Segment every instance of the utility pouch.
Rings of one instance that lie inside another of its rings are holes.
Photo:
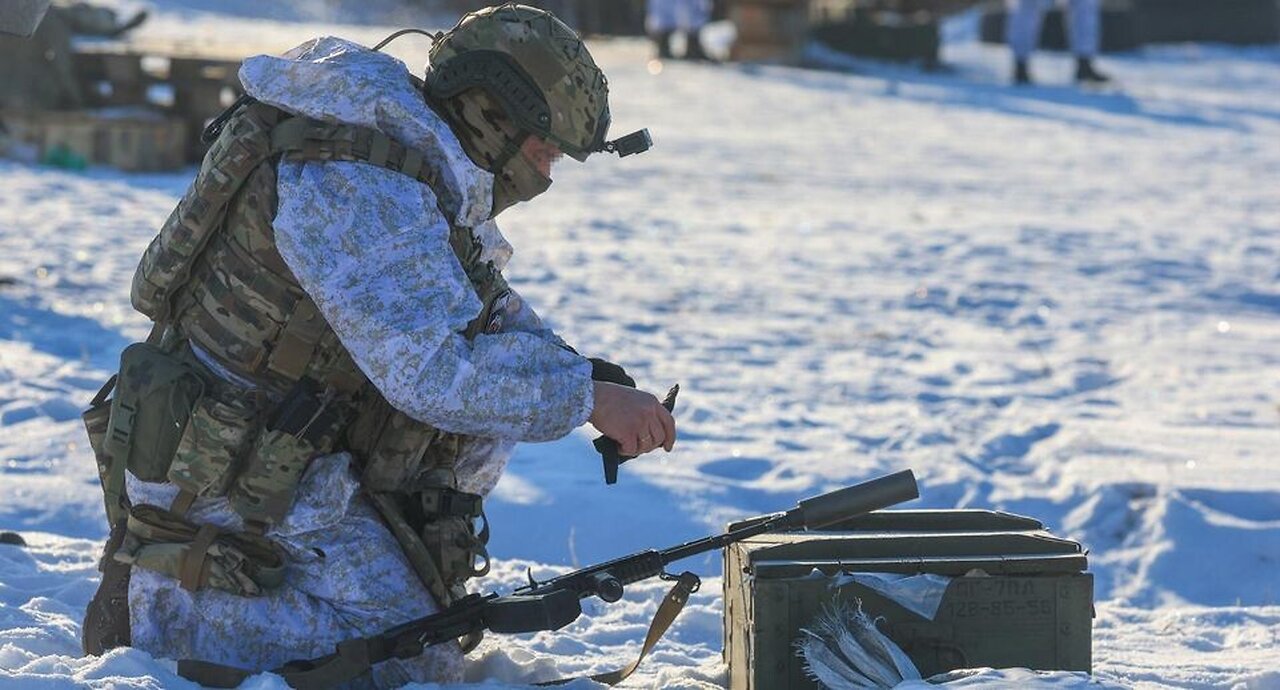
[[[164,481],[193,406],[203,394],[204,386],[200,377],[192,367],[178,358],[148,343],[135,343],[122,352],[115,394],[111,404],[107,432],[103,440],[103,449],[114,461],[121,461],[138,479],[149,482]]]
[[[427,450],[441,433],[429,425],[416,421],[391,406],[380,395],[376,395],[360,412],[348,432],[349,444],[362,463],[361,484],[372,492],[402,492],[416,477]]]
[[[179,579],[183,588],[193,592],[203,589],[212,588],[247,597],[260,596],[266,591],[280,586],[284,579],[286,565],[283,551],[266,537],[244,532],[226,532],[210,524],[198,525],[173,512],[155,506],[141,505],[130,509],[124,542],[113,558],[118,561]]]
[[[189,493],[199,496],[221,496],[226,494],[240,462],[258,427],[255,406],[239,400],[224,401],[207,394],[197,402],[179,442],[167,476],[170,481]]]
[[[117,377],[112,376],[91,402],[89,409],[82,414],[82,419],[86,429],[89,444],[94,455],[101,485],[104,491],[104,496],[109,524],[115,524],[119,518],[123,517],[123,462],[119,466],[120,477],[114,479],[112,473],[113,463],[105,448],[105,440],[108,432],[112,402],[108,397],[114,389]]]
[[[476,532],[474,524],[470,519],[453,517],[430,521],[422,527],[422,540],[431,556],[439,565],[442,577],[447,584],[455,585],[473,577],[481,577],[489,572],[490,562],[485,543]]]
[[[345,404],[335,401],[329,393],[320,394],[319,384],[310,379],[301,379],[280,403],[274,416],[256,442],[247,467],[236,478],[230,490],[230,504],[249,523],[274,524],[284,518],[292,504],[299,481],[308,464],[313,458],[327,454],[334,448],[338,434],[346,421]]]
[[[421,539],[434,561],[438,564],[444,581],[450,585],[459,584],[472,577],[481,577],[489,572],[490,562],[486,547],[489,537],[488,523],[483,511],[482,497],[448,488],[428,488],[418,492],[418,500],[425,518],[421,528]],[[480,520],[481,527],[477,532],[476,519]]]

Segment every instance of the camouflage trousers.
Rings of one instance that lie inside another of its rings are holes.
[[[162,658],[202,660],[257,671],[271,669],[291,660],[329,655],[340,641],[370,635],[438,610],[436,603],[417,579],[393,538],[362,494],[348,454],[340,453],[313,460],[303,478],[288,516],[267,534],[287,552],[288,564],[283,585],[258,597],[241,597],[211,588],[189,593],[173,578],[136,568],[130,582],[129,599],[133,646]],[[382,663],[358,687],[398,687],[409,682],[459,683],[463,666],[461,650],[454,644],[435,646],[416,659]],[[234,530],[243,526],[224,498],[197,500],[188,515],[192,520]],[[142,482],[129,476],[128,492],[135,504],[169,505],[178,490],[171,484]]]

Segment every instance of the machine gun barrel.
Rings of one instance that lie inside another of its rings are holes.
[[[721,534],[689,542],[660,552],[664,564],[716,549],[764,533],[802,529],[816,530],[865,513],[895,505],[918,497],[918,488],[912,470],[905,470],[800,501],[796,508],[761,518]]]
[[[862,514],[887,507],[919,497],[917,484],[911,469],[899,472],[800,501],[796,509],[787,512],[788,520],[807,530],[817,530]]]

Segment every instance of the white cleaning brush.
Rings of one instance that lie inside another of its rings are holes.
[[[886,664],[892,671],[892,679],[896,682],[907,680],[920,680],[921,676],[913,662],[901,648],[878,629],[875,621],[862,611],[860,605],[856,608],[850,608],[845,611],[846,618],[851,615],[854,621],[847,628],[863,648],[871,651],[872,655]]]
[[[830,690],[870,690],[880,687],[865,676],[853,669],[835,652],[828,647],[825,638],[808,630],[802,629],[802,638],[797,642],[806,663],[805,668],[809,676]]]
[[[878,630],[874,621],[861,610],[861,601],[852,606],[836,602],[825,608],[809,629],[802,629],[797,645],[800,655],[806,660],[806,670],[813,679],[829,690],[891,688],[905,680],[919,680],[921,676],[911,660],[898,646]]]

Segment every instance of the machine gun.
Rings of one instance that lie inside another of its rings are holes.
[[[581,600],[592,596],[611,603],[622,598],[626,585],[655,577],[677,582],[658,610],[639,658],[625,669],[592,677],[608,685],[619,682],[630,674],[667,629],[691,593],[700,586],[700,579],[692,571],[673,576],[665,570],[668,564],[765,533],[819,529],[855,516],[919,497],[913,472],[906,470],[800,501],[795,508],[752,520],[735,529],[661,550],[646,550],[540,582],[533,580],[509,594],[470,594],[438,613],[399,625],[379,635],[344,641],[333,654],[317,659],[290,662],[275,671],[294,688],[318,690],[354,679],[374,664],[393,658],[413,658],[426,648],[484,630],[506,634],[562,629],[582,615]],[[202,662],[180,662],[179,671],[200,671],[190,665]],[[210,677],[207,667],[200,680],[208,686]],[[226,679],[237,684],[250,674]]]

